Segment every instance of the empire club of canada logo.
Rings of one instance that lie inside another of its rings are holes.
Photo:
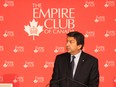
[[[38,21],[37,23],[35,20],[34,18],[31,23],[30,21],[30,25],[24,26],[25,29],[23,30],[28,33],[29,36],[33,36],[33,40],[35,40],[35,36],[39,36],[39,35],[43,30],[43,26],[38,25]]]

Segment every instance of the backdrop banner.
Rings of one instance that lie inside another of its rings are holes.
[[[100,80],[100,87],[116,87],[116,0],[61,0],[63,1],[55,0],[0,0],[0,83],[12,83],[14,87],[45,87],[49,82],[51,78],[53,70],[55,57],[59,54],[66,52],[65,45],[66,47],[66,34],[72,31],[79,31],[85,35],[85,45],[83,50],[88,53],[98,58],[99,62]]]

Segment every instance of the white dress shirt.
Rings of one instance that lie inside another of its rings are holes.
[[[74,65],[75,63],[73,71],[73,77],[75,74],[76,70],[79,60],[80,56],[82,51],[79,52],[79,53],[75,55],[71,55],[71,59],[70,63],[72,60],[72,56],[73,56],[77,57],[74,59]]]

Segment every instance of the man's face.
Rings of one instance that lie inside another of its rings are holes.
[[[81,49],[82,45],[77,45],[77,42],[75,38],[73,37],[67,37],[67,41],[66,46],[67,52],[68,52],[73,55],[77,54],[80,50],[80,47]]]

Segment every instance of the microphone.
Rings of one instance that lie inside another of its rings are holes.
[[[83,87],[88,87],[88,86],[81,82],[70,78],[67,78],[71,81],[76,83],[80,83],[78,84],[85,86]]]
[[[55,84],[64,80],[68,80],[72,82],[77,83],[85,87],[89,87],[87,85],[79,81],[72,79],[68,77],[64,77],[64,78],[57,80],[47,84],[45,87],[49,87],[47,86]],[[66,82],[65,84],[67,84]]]
[[[63,78],[49,83],[44,87],[48,87],[50,85],[55,84],[66,79],[66,77]]]

